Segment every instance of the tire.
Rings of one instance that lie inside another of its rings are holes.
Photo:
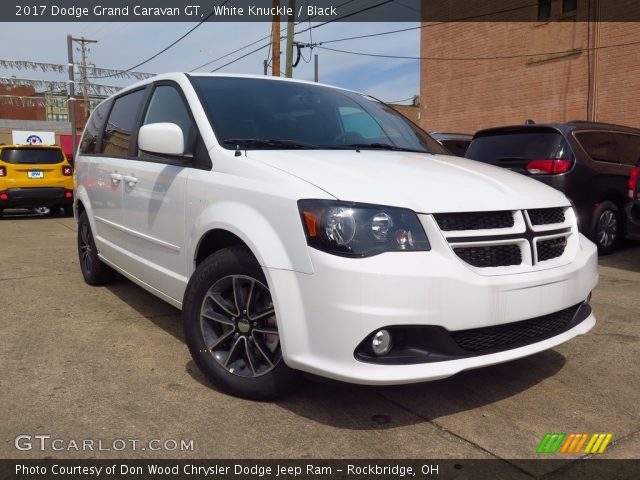
[[[68,205],[63,207],[63,215],[66,217],[72,217],[74,214],[73,206],[72,205]]]
[[[620,211],[616,204],[610,201],[604,201],[597,206],[593,213],[591,236],[592,241],[597,245],[599,254],[604,255],[611,254],[615,249],[622,234]]]
[[[219,251],[206,258],[198,267],[189,281],[184,298],[182,314],[186,341],[194,361],[203,373],[215,386],[234,396],[255,400],[273,399],[285,393],[293,386],[298,374],[283,362],[275,314],[268,287],[262,269],[249,251],[241,247],[231,247]]]
[[[82,212],[79,218],[78,225],[77,242],[79,262],[82,274],[86,283],[93,286],[98,286],[110,283],[115,278],[115,271],[101,261],[98,256],[88,217],[86,212]]]

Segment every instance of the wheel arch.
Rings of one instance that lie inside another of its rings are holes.
[[[219,228],[215,228],[206,232],[197,244],[194,254],[194,266],[196,267],[204,260],[211,255],[225,248],[236,246],[241,246],[247,249],[251,254],[258,264],[259,262],[255,255],[247,243],[243,241],[240,237],[226,229]]]
[[[279,211],[273,222],[252,205],[236,202],[221,202],[210,206],[192,223],[197,226],[190,234],[191,241],[190,254],[192,272],[203,259],[221,249],[236,245],[244,245],[251,253],[261,267],[299,271],[305,273],[313,273],[312,265],[307,251],[307,247],[297,205],[293,204],[292,211]]]

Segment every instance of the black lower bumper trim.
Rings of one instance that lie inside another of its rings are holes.
[[[73,191],[69,189],[54,187],[34,187],[32,188],[17,188],[0,191],[0,208],[17,208],[60,205],[63,206],[73,204]]]
[[[522,321],[481,328],[456,331],[450,331],[441,326],[425,325],[396,325],[383,328],[391,332],[392,342],[392,350],[384,356],[376,356],[371,349],[372,338],[379,329],[369,335],[359,344],[354,353],[357,360],[369,363],[399,365],[439,362],[490,354],[514,349],[533,344],[558,335],[573,328],[588,318],[592,311],[590,305],[586,302],[550,314]]]

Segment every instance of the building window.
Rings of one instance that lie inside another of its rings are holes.
[[[538,21],[544,21],[548,20],[551,16],[551,0],[538,0]],[[563,0],[563,7],[565,2]]]
[[[562,0],[562,13],[566,13],[575,12],[577,8],[577,0]]]

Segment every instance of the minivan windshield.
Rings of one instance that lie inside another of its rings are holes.
[[[2,150],[1,160],[7,163],[16,164],[55,164],[63,162],[63,155],[61,150],[53,148],[29,148],[11,148]]]
[[[198,94],[220,142],[226,149],[360,149],[397,150],[439,154],[447,154],[446,149],[426,133],[390,107],[374,99],[355,93],[319,85],[288,82],[268,79],[194,76],[191,80]]]

